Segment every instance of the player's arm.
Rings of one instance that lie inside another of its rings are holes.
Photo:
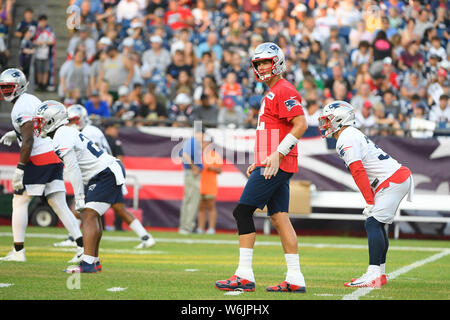
[[[349,165],[349,169],[351,173],[354,180],[368,205],[374,205],[374,193],[370,185],[370,182],[366,171],[363,165],[361,160],[353,162]]]
[[[20,129],[20,133],[22,138],[22,146],[20,150],[20,152],[19,163],[25,165],[29,160],[33,146],[34,142],[33,125],[32,121],[27,121],[22,125]]]
[[[72,148],[61,157],[63,162],[65,166],[65,175],[72,185],[74,193],[75,201],[75,208],[77,212],[84,208],[84,187],[80,167],[79,167],[75,152]]]
[[[306,131],[308,127],[305,116],[303,115],[298,115],[289,120],[293,126],[291,130],[285,137],[281,142],[276,151],[263,161],[262,163],[267,165],[264,171],[264,175],[266,179],[270,179],[273,175],[274,177],[278,171],[281,159],[285,156],[296,146],[300,139]]]

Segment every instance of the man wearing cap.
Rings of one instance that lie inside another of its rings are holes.
[[[144,79],[149,79],[153,74],[155,70],[156,70],[163,74],[171,62],[170,55],[169,51],[163,47],[163,39],[158,35],[151,35],[150,38],[151,48],[145,51],[144,52],[142,58],[142,67],[143,75]]]
[[[189,126],[187,122],[193,120],[194,114],[194,108],[191,106],[192,100],[186,93],[179,93],[176,97],[173,105],[169,108],[169,112],[168,116],[169,120],[173,121],[172,126],[176,127],[185,126]]]
[[[184,195],[180,211],[179,228],[179,234],[191,234],[194,230],[196,217],[198,210],[201,196],[200,191],[200,183],[201,173],[203,169],[202,158],[202,146],[204,130],[205,129],[194,126],[194,130],[193,136],[184,142],[179,154],[183,161],[184,175]]]
[[[371,135],[372,131],[375,127],[376,123],[376,119],[374,115],[373,114],[372,107],[372,103],[368,100],[367,100],[363,103],[363,107],[362,109],[355,112],[356,126],[359,129],[366,135]]]
[[[129,90],[127,86],[120,86],[118,90],[119,99],[112,104],[112,113],[114,117],[120,118],[124,120],[128,120],[133,119],[136,115],[139,109],[139,107],[130,99],[129,94]]]
[[[94,56],[96,52],[96,43],[94,39],[90,36],[89,27],[86,25],[81,25],[77,32],[70,40],[67,49],[68,54],[70,59],[73,56],[75,51],[80,44],[84,45],[86,49],[86,62],[91,63]]]

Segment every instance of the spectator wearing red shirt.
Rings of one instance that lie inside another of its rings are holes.
[[[168,10],[165,14],[164,19],[164,23],[169,26],[173,31],[185,28],[191,29],[194,25],[194,17],[190,9],[180,6],[177,0],[169,0],[169,6]]]

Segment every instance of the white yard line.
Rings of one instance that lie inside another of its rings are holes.
[[[441,252],[422,260],[417,261],[409,265],[396,270],[387,275],[388,279],[392,280],[403,274],[404,274],[414,269],[422,266],[428,263],[433,262],[445,256],[450,254],[450,250],[445,250]],[[375,288],[360,288],[355,291],[343,297],[342,300],[357,300],[371,292]]]
[[[238,245],[238,240],[202,239],[176,238],[155,238],[156,242],[165,243],[199,244],[235,245]],[[367,250],[367,245],[345,244],[310,243],[302,242],[300,239],[299,246],[301,248],[331,248],[354,249],[358,249]],[[420,247],[398,246],[390,246],[388,250],[409,251],[440,252],[444,250],[449,250],[450,248],[440,247]],[[140,241],[137,236],[112,236],[104,235],[101,240],[120,242],[138,242]],[[26,234],[26,238],[64,239],[68,238],[66,234],[31,233]],[[280,241],[256,241],[255,246],[281,246]],[[0,232],[0,237],[12,237],[12,232]]]

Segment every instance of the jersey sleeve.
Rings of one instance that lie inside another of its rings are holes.
[[[286,118],[289,122],[293,118],[299,115],[304,115],[303,109],[301,103],[302,99],[300,95],[295,88],[286,86],[286,87],[281,88],[277,95],[279,96],[278,101],[278,114],[279,118]]]
[[[70,130],[71,128],[64,126],[59,128],[54,136],[53,141],[55,149],[55,152],[61,160],[69,151],[74,150],[77,142],[76,139],[78,138],[76,135],[77,132],[74,128],[74,131]]]
[[[354,139],[348,139],[348,137],[337,140],[338,141],[336,147],[337,152],[339,156],[345,163],[347,167],[354,162],[359,161],[363,160],[362,159],[361,149],[359,143]]]

